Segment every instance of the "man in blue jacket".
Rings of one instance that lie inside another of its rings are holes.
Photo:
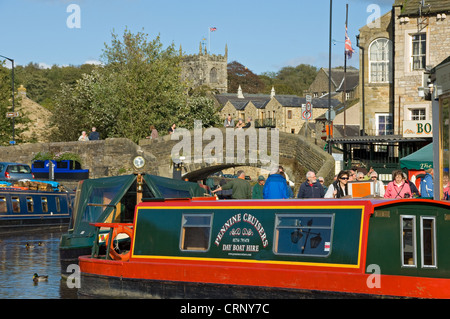
[[[422,179],[420,183],[420,189],[421,197],[426,197],[433,198],[434,194],[433,189],[433,180],[434,172],[433,168],[432,168],[425,170],[426,174],[425,175]]]
[[[298,193],[297,198],[323,198],[325,194],[324,190],[321,184],[317,181],[315,173],[311,171],[309,171],[306,175],[307,180],[303,183],[301,185]]]
[[[265,183],[263,191],[263,195],[264,199],[285,199],[289,198],[288,187],[286,177],[278,173],[278,169],[275,170],[271,171],[271,173],[267,179]]]

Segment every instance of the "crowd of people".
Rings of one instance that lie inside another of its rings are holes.
[[[385,186],[383,182],[378,179],[378,173],[371,168],[367,174],[353,170],[342,170],[334,177],[334,181],[328,186],[325,185],[325,181],[323,177],[317,177],[313,171],[306,172],[306,180],[301,184],[296,197],[289,183],[289,179],[283,167],[279,166],[271,171],[267,179],[262,175],[258,177],[256,184],[252,187],[245,177],[245,172],[241,170],[237,172],[237,178],[227,182],[223,179],[218,187],[211,191],[212,194],[219,194],[223,196],[219,198],[246,199],[279,199],[298,198],[302,199],[315,198],[351,198],[348,183],[354,181],[370,181],[374,183],[373,197],[380,198],[389,198],[393,199],[422,197],[429,198],[433,198],[433,169],[427,170],[421,180],[420,186],[421,194],[415,184],[407,178],[407,174],[401,170],[395,170],[392,174],[392,181]],[[444,173],[444,186],[443,191],[445,199],[449,200],[450,188],[449,175]],[[212,183],[211,190],[215,187]]]

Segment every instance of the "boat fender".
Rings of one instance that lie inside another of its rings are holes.
[[[126,261],[128,261],[130,257],[131,251],[126,252],[128,253],[120,254],[115,251],[114,243],[114,239],[116,238],[118,234],[124,233],[128,235],[131,239],[133,234],[133,230],[128,227],[122,225],[118,225],[118,226],[114,228],[113,233],[111,237],[110,248],[110,257],[115,260]]]

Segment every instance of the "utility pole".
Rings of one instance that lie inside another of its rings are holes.
[[[8,60],[12,63],[12,112],[15,113],[15,100],[14,77],[14,59],[12,59],[2,55],[0,55],[0,57],[4,58]],[[12,140],[10,143],[11,145],[15,145],[15,116],[12,116]]]

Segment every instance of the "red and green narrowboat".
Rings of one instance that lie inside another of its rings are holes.
[[[91,255],[79,257],[81,285],[78,293],[84,296],[108,297],[189,298],[276,298],[339,297],[450,298],[450,257],[448,245],[450,238],[450,205],[444,202],[422,199],[383,200],[379,199],[243,200],[218,201],[210,198],[193,198],[172,200],[145,200],[137,205],[132,223],[94,223],[95,228],[110,227],[111,232],[105,254],[100,254],[96,242]],[[125,233],[129,238],[129,246],[117,251],[114,238],[120,233]]]

